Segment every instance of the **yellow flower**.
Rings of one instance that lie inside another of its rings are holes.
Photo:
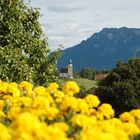
[[[96,111],[97,113],[96,109],[90,108],[87,113],[87,115],[92,116],[96,116]]]
[[[69,81],[65,83],[62,88],[62,91],[67,94],[71,96],[79,92],[80,90],[80,89],[77,84],[77,83],[73,81]]]
[[[130,122],[135,123],[134,115],[133,117],[129,112],[125,112],[123,113],[119,116],[119,117],[121,121],[126,122]]]
[[[97,121],[96,117],[89,117],[83,114],[78,114],[74,115],[71,119],[72,124],[75,126],[83,127],[83,128],[94,125]]]
[[[97,121],[95,124],[91,125],[89,126],[91,127],[86,127],[81,133],[81,138],[89,140],[93,138],[93,139],[97,140],[95,139],[103,140],[107,139],[108,140],[108,139],[113,140],[129,140],[128,134],[124,131],[121,129],[116,128],[116,127],[112,122],[111,124],[110,120],[105,120],[101,121]]]
[[[130,140],[129,137],[129,135],[124,131],[116,128],[114,132],[113,133],[113,134],[116,138],[116,140]]]
[[[109,123],[113,125],[117,128],[118,127],[122,124],[121,120],[118,118],[112,118],[108,120]]]
[[[25,107],[31,107],[32,99],[29,97],[24,96],[19,98],[20,106]]]
[[[46,117],[46,110],[42,108],[42,109],[37,108],[33,108],[32,110],[32,108],[29,108],[25,110],[31,113],[31,114],[41,119],[42,120],[44,120]]]
[[[21,136],[15,136],[18,137],[19,140],[34,140],[35,139],[31,134],[24,132],[23,132],[19,135]]]
[[[104,120],[104,116],[102,112],[100,112],[96,111],[96,116],[98,120]]]
[[[15,120],[21,112],[21,108],[19,107],[12,107],[8,110],[7,117],[11,120]]]
[[[19,97],[20,95],[20,90],[18,89],[18,85],[14,82],[10,83],[9,82],[6,92],[13,95],[13,97]]]
[[[80,140],[117,140],[113,134],[105,132],[102,132],[98,130],[94,129],[94,130],[90,128],[86,127],[88,128],[86,128],[82,131],[80,136]]]
[[[86,118],[89,118],[85,115],[79,114],[75,115],[71,118],[71,120],[72,124],[75,125],[82,127],[86,127],[88,124],[88,119]]]
[[[95,116],[97,119],[98,120],[104,120],[104,117],[102,113],[97,111],[98,110],[91,108],[93,109],[89,109],[87,113],[87,115],[91,116]]]
[[[2,111],[0,111],[0,119],[7,117],[6,116],[6,114]]]
[[[63,129],[55,125],[51,125],[49,126],[45,129],[46,134],[48,137],[49,138],[44,140],[69,140],[66,135],[66,133],[62,130]]]
[[[11,100],[13,97],[10,95],[5,95],[1,98],[4,100]]]
[[[46,109],[46,115],[49,120],[52,120],[58,116],[59,112],[60,111],[56,108],[54,107],[50,107]]]
[[[87,103],[84,99],[77,99],[78,103],[77,111],[83,113],[83,114],[88,112],[89,107]]]
[[[67,132],[69,128],[69,127],[66,123],[62,122],[56,122],[52,125],[54,126],[61,129],[62,131]]]
[[[140,129],[138,128],[136,124],[132,123],[128,123],[127,122],[123,123],[118,127],[123,130],[129,135],[135,135],[140,133]]]
[[[89,116],[88,118],[89,122],[88,126],[92,126],[93,127],[97,122],[97,118],[94,116]]]
[[[98,111],[103,114],[103,116],[107,119],[109,119],[113,117],[114,115],[114,110],[113,110],[111,105],[106,103],[103,103],[102,105],[98,107]]]
[[[46,91],[46,88],[42,86],[37,86],[39,87],[34,88],[34,90],[33,90],[36,96],[37,95],[45,95]]]
[[[31,108],[38,109],[45,109],[50,107],[50,101],[46,98],[45,98],[42,96],[37,96],[33,101],[31,106],[33,107]]]
[[[2,100],[0,100],[0,110],[2,110],[4,106],[4,101]]]
[[[97,107],[100,103],[100,101],[97,96],[90,94],[86,96],[85,99],[89,106],[89,107],[93,108],[91,107]]]
[[[64,93],[61,91],[59,90],[54,93],[55,100],[57,103],[61,103],[64,97]]]
[[[18,116],[15,121],[12,122],[11,126],[13,139],[20,139],[18,140],[25,138],[25,139],[27,138],[31,138],[31,140],[38,140],[40,135],[41,135],[42,132],[40,132],[45,130],[42,128],[42,124],[37,117],[33,115],[28,112],[25,112],[19,115]],[[44,138],[39,138],[42,139]]]
[[[8,84],[8,83],[1,81],[0,82],[0,94],[5,93],[6,93],[7,88]]]
[[[20,105],[20,100],[19,102],[20,97],[16,97],[10,96],[12,97],[8,99],[10,100],[7,100],[8,105],[11,107],[19,107]]]
[[[59,87],[57,83],[54,82],[54,83],[49,84],[48,88],[47,89],[48,92],[52,93],[56,92]]]
[[[11,138],[10,132],[9,134],[7,127],[6,129],[6,125],[5,127],[4,125],[0,123],[0,139],[3,140],[10,140]]]
[[[33,87],[34,86],[30,83],[26,81],[22,81],[19,85],[19,89],[20,88],[24,90],[31,91]]]
[[[134,109],[130,111],[130,114],[136,118],[136,119],[140,119],[140,109]]]
[[[61,103],[60,109],[63,111],[74,110],[72,111],[77,111],[78,107],[78,103],[76,98],[74,97],[65,95]]]
[[[80,89],[76,83],[72,81],[66,82],[62,88],[62,90],[58,90],[59,86],[55,83],[51,83],[48,88],[42,87],[44,86],[39,86],[33,89],[33,85],[25,81],[21,82],[18,86],[15,82],[10,83],[6,83],[0,80],[0,119],[3,123],[7,119],[11,119],[11,123],[8,127],[0,123],[0,139],[5,140],[68,140],[129,140],[129,136],[140,134],[140,109],[134,109],[129,112],[125,112],[120,115],[119,118],[114,118],[114,110],[110,104],[104,103],[99,106],[100,102],[97,96],[89,94],[84,98],[77,98],[72,95],[79,92]],[[72,135],[68,135],[72,127],[74,131]],[[57,122],[59,121],[65,121],[63,122]],[[77,129],[79,127],[82,129]],[[46,123],[46,119],[48,120]]]
[[[140,131],[140,119],[138,120],[137,120],[136,124]]]

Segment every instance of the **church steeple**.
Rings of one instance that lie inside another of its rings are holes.
[[[73,68],[72,59],[70,57],[67,67],[60,70],[59,75],[60,77],[64,77],[72,79],[73,77]]]
[[[70,57],[68,68],[68,72],[69,78],[73,78],[73,66],[71,58]]]
[[[72,61],[70,57],[69,64],[72,64]]]

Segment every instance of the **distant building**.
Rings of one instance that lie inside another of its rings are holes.
[[[95,76],[95,80],[99,81],[105,79],[107,75],[108,74],[96,74]]]
[[[62,68],[59,73],[59,76],[62,77],[67,78],[71,78],[69,79],[73,78],[73,66],[71,58],[69,62],[69,64],[65,67],[67,68]]]

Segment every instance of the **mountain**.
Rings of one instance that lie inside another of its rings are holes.
[[[68,63],[70,58],[72,59],[75,71],[80,71],[82,68],[87,67],[92,67],[96,69],[110,69],[114,67],[117,61],[124,60],[122,61],[127,61],[128,59],[129,58],[134,56],[139,57],[140,55],[140,29],[123,27],[121,28],[105,28],[99,32],[94,34],[86,40],[83,41],[79,44],[67,49],[63,50],[63,55],[58,61],[58,69],[64,68]]]

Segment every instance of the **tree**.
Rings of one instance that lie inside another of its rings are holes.
[[[0,76],[2,80],[19,82],[23,80],[25,80],[36,83],[37,84],[42,84],[50,82],[57,80],[55,63],[58,56],[56,52],[50,57],[49,54],[50,50],[49,52],[46,35],[45,37],[43,33],[41,26],[38,20],[40,16],[40,14],[39,9],[36,9],[26,5],[24,3],[22,0],[0,0],[0,55]]]
[[[126,111],[128,111],[135,108],[139,108],[140,106],[140,58],[132,58],[127,62],[129,63],[119,62],[117,63],[116,68],[114,68],[106,78],[99,83],[99,87],[97,88],[96,93],[99,97],[102,102],[107,102],[111,104],[116,111],[116,115],[118,115],[123,112]]]
[[[95,79],[95,72],[93,68],[90,68],[86,67],[88,68],[84,68],[80,71],[80,75],[83,79],[84,78],[91,80]]]

